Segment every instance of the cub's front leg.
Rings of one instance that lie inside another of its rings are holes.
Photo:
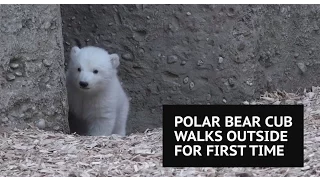
[[[116,115],[113,113],[108,113],[107,116],[99,118],[95,120],[91,123],[90,123],[88,131],[88,135],[91,136],[107,136],[112,135],[113,130],[115,125]]]

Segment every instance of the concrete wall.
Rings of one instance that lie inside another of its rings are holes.
[[[0,111],[1,127],[9,127],[25,128],[29,124],[51,130],[59,130],[68,131],[66,116],[67,105],[66,100],[63,47],[62,42],[61,22],[60,5],[0,5],[0,87]]]
[[[320,83],[319,72],[319,50],[320,5],[160,5],[61,5],[64,44],[62,45],[60,5],[0,5],[0,11],[0,75],[0,110],[1,126],[26,127],[28,122],[43,127],[43,120],[47,129],[67,131],[66,118],[67,107],[65,86],[64,61],[69,59],[68,55],[71,47],[74,43],[73,38],[78,38],[84,44],[103,47],[112,53],[118,53],[121,57],[121,66],[119,74],[129,95],[132,99],[128,128],[129,132],[140,131],[150,128],[161,126],[162,116],[161,104],[238,104],[245,100],[255,98],[265,91],[280,89],[295,93]]]
[[[320,83],[319,58],[320,5],[256,5],[252,6],[248,5],[61,5],[66,58],[73,43],[73,38],[78,38],[83,44],[101,46],[113,53],[121,54],[121,69],[119,74],[124,83],[126,90],[132,99],[131,103],[132,107],[129,122],[129,131],[144,130],[148,128],[160,126],[162,114],[161,104],[236,104],[248,99],[255,98],[266,91],[271,91],[277,88],[291,92],[296,92]]]

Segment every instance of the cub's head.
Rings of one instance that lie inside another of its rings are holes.
[[[69,82],[67,83],[72,83],[72,86],[78,88],[83,91],[87,92],[91,92],[98,91],[108,86],[108,82],[117,75],[117,68],[120,64],[119,60],[119,56],[116,54],[108,54],[108,52],[101,48],[89,46],[80,49],[80,48],[76,46],[71,49],[70,56],[70,61],[68,65],[67,77]]]

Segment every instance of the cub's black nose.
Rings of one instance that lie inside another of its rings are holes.
[[[83,88],[86,88],[88,85],[88,83],[86,82],[80,81],[79,85]]]

